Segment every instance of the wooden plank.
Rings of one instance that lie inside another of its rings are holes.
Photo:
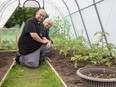
[[[0,28],[0,30],[16,30],[17,29],[18,31],[18,28]]]
[[[0,83],[0,87],[1,87],[8,74],[9,72],[12,68],[15,63],[15,62],[14,60],[10,67],[7,71],[3,78],[2,79]]]
[[[60,76],[54,68],[47,59],[46,61],[47,63],[55,74],[56,74],[61,81],[63,86],[64,87],[68,87]]]
[[[19,50],[0,50],[0,52],[17,52]]]

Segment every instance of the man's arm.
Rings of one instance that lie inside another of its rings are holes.
[[[38,42],[43,43],[47,43],[50,42],[46,39],[41,39],[38,35],[37,33],[30,33],[31,37]]]
[[[46,38],[47,37],[43,37],[42,39],[47,41],[50,42],[52,41]]]

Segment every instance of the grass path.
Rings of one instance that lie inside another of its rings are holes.
[[[49,65],[44,62],[40,65],[40,67],[36,69],[31,69],[23,66],[17,65],[19,64],[14,65],[10,72],[5,80],[5,81],[2,86],[3,87],[62,87],[61,83],[59,79],[57,77],[51,70],[49,66]]]

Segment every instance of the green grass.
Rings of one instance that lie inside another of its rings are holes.
[[[52,72],[49,66],[49,65],[44,62],[40,65],[40,67],[36,69],[31,69],[23,66],[17,65],[19,64],[14,65],[10,72],[9,73],[2,86],[3,87],[62,87],[61,83],[57,76]]]

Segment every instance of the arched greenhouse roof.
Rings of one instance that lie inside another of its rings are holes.
[[[111,43],[116,44],[115,36],[116,22],[116,4],[116,0],[0,0],[0,28],[2,28],[8,20],[12,14],[18,6],[23,7],[29,7],[40,8],[44,8],[50,16],[52,18],[59,16],[59,17],[67,19],[71,26],[70,27],[70,34],[72,38],[75,38],[81,35],[85,36],[86,38],[90,43],[96,41],[96,37],[94,37],[94,33],[101,31],[104,32],[108,32],[109,34],[109,36],[104,36],[106,43],[110,42]]]

